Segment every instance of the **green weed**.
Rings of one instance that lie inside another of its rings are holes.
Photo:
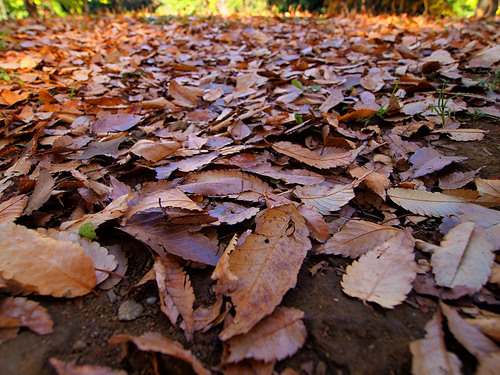
[[[440,91],[438,97],[437,105],[432,104],[432,112],[434,112],[441,118],[443,126],[445,124],[447,119],[451,118],[451,111],[448,107],[448,104],[452,98],[445,99],[445,90],[447,86],[447,83],[443,83],[445,84],[442,86]]]

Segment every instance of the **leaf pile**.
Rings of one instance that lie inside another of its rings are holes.
[[[450,301],[462,297],[497,305],[499,275],[500,213],[491,207],[500,206],[500,180],[479,177],[479,170],[456,172],[453,166],[467,159],[467,155],[446,155],[434,148],[444,141],[481,141],[486,132],[463,127],[458,118],[478,116],[498,122],[498,80],[491,79],[499,69],[498,32],[493,25],[469,21],[438,25],[420,19],[359,17],[331,19],[190,19],[187,23],[175,18],[144,21],[128,18],[51,20],[42,25],[25,21],[9,25],[17,30],[0,61],[5,80],[0,82],[0,171],[0,290],[5,294],[37,294],[71,298],[114,286],[120,280],[108,275],[127,271],[121,252],[98,245],[100,225],[113,225],[146,245],[154,254],[154,265],[142,281],[156,280],[162,312],[185,333],[186,340],[221,324],[219,337],[224,347],[219,369],[228,374],[249,370],[271,375],[275,362],[297,353],[307,336],[302,311],[280,306],[283,297],[295,284],[305,257],[324,254],[356,258],[345,270],[341,285],[347,295],[391,309],[404,302],[411,290]],[[499,363],[499,349],[486,335],[498,339],[489,327],[500,318],[484,310],[471,321],[462,319],[454,308],[442,303],[450,331],[467,350],[478,358],[480,373],[487,373]],[[445,348],[440,311],[427,326],[427,337],[411,344],[415,374],[431,374],[437,368],[456,373],[460,360]],[[21,297],[2,297],[0,304],[0,340],[11,338],[22,325],[44,335],[52,330],[44,310]],[[197,374],[211,373],[190,351],[155,332],[139,336],[115,335],[109,343],[133,342],[140,350],[164,353],[189,363]],[[213,270],[207,283],[214,294],[213,305],[199,305],[190,277],[201,266]],[[418,234],[420,222],[441,221],[442,242],[427,243]],[[76,367],[53,358],[50,362],[59,373]],[[467,331],[473,331],[478,340],[468,342]],[[77,371],[94,371],[85,365]],[[44,317],[33,322],[34,313]]]

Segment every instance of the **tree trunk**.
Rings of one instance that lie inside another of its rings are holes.
[[[498,0],[479,0],[476,7],[476,16],[481,17],[486,17],[495,16],[496,13],[499,5]]]
[[[36,4],[31,2],[30,0],[24,0],[24,4],[26,9],[27,10],[30,17],[37,19],[39,19],[39,16],[37,6]]]

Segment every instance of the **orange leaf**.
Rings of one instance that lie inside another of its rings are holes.
[[[359,109],[339,117],[339,122],[343,122],[356,121],[363,120],[377,113],[378,112],[372,109],[368,109],[364,108],[365,109]]]
[[[8,222],[0,223],[0,241],[2,245],[0,249],[0,274],[2,278],[22,285],[26,294],[34,292],[39,294],[70,298],[84,295],[90,292],[97,282],[96,276],[92,262],[85,254],[84,248],[77,244],[64,241],[59,241],[42,235],[33,230]]]

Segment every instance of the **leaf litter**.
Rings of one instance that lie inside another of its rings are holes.
[[[321,265],[315,281],[340,261],[341,291],[369,305],[398,310],[406,302],[415,309],[434,313],[420,339],[408,342],[415,374],[431,374],[437,370],[455,374],[461,366],[475,367],[450,352],[445,342],[453,337],[478,360],[477,373],[492,373],[499,362],[498,335],[498,249],[500,230],[498,167],[482,164],[466,147],[484,148],[485,160],[499,151],[481,145],[498,130],[498,83],[491,78],[499,70],[493,25],[471,20],[437,24],[426,20],[382,16],[326,19],[286,18],[139,19],[116,17],[87,20],[46,20],[46,27],[21,32],[22,21],[8,26],[20,32],[10,38],[0,65],[12,79],[1,82],[0,200],[0,339],[13,340],[22,326],[42,335],[52,333],[52,322],[44,308],[20,295],[45,295],[85,304],[81,296],[106,292],[111,299],[122,283],[130,294],[154,280],[159,307],[171,326],[184,333],[175,341],[162,335],[164,328],[150,327],[154,332],[116,333],[109,343],[133,342],[140,350],[164,354],[187,363],[197,373],[254,371],[271,374],[276,363],[301,351],[315,318],[282,302],[296,288],[304,262]],[[114,367],[82,365],[53,358],[49,361],[58,373],[123,373]],[[187,348],[214,330],[210,345],[222,348],[222,356],[203,363]],[[135,251],[127,254],[106,239],[108,230],[135,243]],[[124,274],[135,257],[150,260],[136,266],[144,281],[131,283]],[[478,116],[491,125],[487,130],[468,126]],[[200,284],[213,295],[201,299]],[[469,305],[453,302],[461,296]]]

